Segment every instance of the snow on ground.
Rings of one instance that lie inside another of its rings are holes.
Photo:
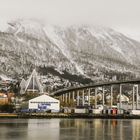
[[[11,81],[13,80],[5,75],[0,75],[0,78],[4,81]]]
[[[56,45],[57,45],[57,46],[61,51],[66,58],[72,63],[70,64],[74,64],[77,70],[80,74],[84,75],[84,72],[83,71],[73,59],[70,54],[67,47],[63,41],[61,36],[58,35],[57,30],[55,27],[51,26],[46,25],[48,26],[45,28],[44,27],[45,34],[46,32],[47,38],[48,36],[50,40]],[[64,35],[63,36],[64,38]]]

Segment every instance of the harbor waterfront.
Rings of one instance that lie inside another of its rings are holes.
[[[0,0],[0,140],[140,140],[140,5],[140,0],[51,0]]]
[[[77,140],[82,140],[86,139],[88,140],[92,139],[103,140],[103,139],[108,140],[136,140],[140,139],[140,120],[136,120],[132,119],[133,120],[123,119],[118,119],[120,120],[114,119],[0,119],[0,139],[3,140],[36,140],[41,139],[41,140],[45,139],[54,140],[65,140],[63,139],[72,140],[70,139]]]
[[[57,118],[65,118],[69,119],[73,118],[74,119],[78,118],[89,119],[140,119],[140,115],[124,114],[119,114],[115,115],[109,114],[87,114],[89,113],[83,114],[79,114],[75,113],[69,114],[71,113],[67,114],[69,113],[49,113],[43,112],[45,113],[0,113],[0,119],[3,118],[15,118],[20,119],[22,118],[27,119],[31,118],[29,119],[35,119],[35,118],[39,119],[44,118],[48,119],[52,118],[50,119]]]
[[[14,81],[13,82],[13,87],[17,88],[17,91],[21,94],[11,93],[7,89],[6,93],[0,93],[1,100],[0,109],[0,117],[19,118],[39,118],[37,117],[62,118],[66,117],[69,118],[126,118],[140,118],[140,100],[139,89],[140,79],[129,80],[125,81],[115,81],[103,83],[95,83],[87,85],[75,87],[64,88],[52,93],[48,93],[43,91],[43,86],[40,82],[39,78],[35,69],[34,69],[30,76],[26,82],[23,78],[20,84]],[[8,89],[12,88],[11,81],[8,80],[7,83],[2,86],[2,92],[5,88]],[[2,113],[16,113],[14,114],[4,114]]]

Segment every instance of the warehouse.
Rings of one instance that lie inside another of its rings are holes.
[[[28,103],[29,110],[40,110],[45,111],[50,110],[52,112],[59,112],[60,108],[60,104],[59,100],[56,99],[49,96],[45,94],[40,96],[39,96],[30,100],[29,101],[29,105]]]

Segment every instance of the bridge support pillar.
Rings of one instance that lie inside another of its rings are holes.
[[[64,101],[63,100],[63,96],[61,94],[60,96],[60,102]]]
[[[139,96],[138,91],[138,85],[133,85],[132,99],[132,109],[138,109],[138,100]],[[135,107],[135,103],[136,101],[136,105]],[[135,99],[135,97],[136,97],[136,98]]]
[[[71,101],[71,93],[69,91],[68,96],[68,102],[70,105]]]
[[[122,100],[121,102],[122,94],[122,85],[120,85],[120,89],[119,98],[119,109],[123,108],[122,107]]]
[[[88,91],[88,106],[90,106],[90,88]]]
[[[65,99],[65,98],[63,93],[62,98],[63,103]]]
[[[97,88],[95,88],[95,110],[97,107]]]
[[[85,101],[84,93],[84,89],[82,92],[82,106],[84,106],[84,101],[85,103],[84,99]]]
[[[72,105],[74,108],[75,104],[75,91],[73,91],[72,94]]]
[[[110,102],[110,106],[112,109],[113,101],[113,85],[111,85],[111,89]]]
[[[67,105],[67,93],[65,93],[65,102]]]
[[[77,106],[79,106],[79,98],[80,100],[79,93],[79,89],[77,92]]]
[[[72,96],[73,102],[75,99],[75,92],[73,91]]]
[[[103,107],[105,103],[105,97],[104,99],[105,91],[104,87],[102,87],[102,103]]]
[[[136,109],[135,108],[135,85],[133,85],[132,98],[132,110]]]
[[[139,87],[140,86],[136,85],[136,109],[139,109],[138,105],[139,106],[138,102],[139,96],[138,92],[139,88]]]

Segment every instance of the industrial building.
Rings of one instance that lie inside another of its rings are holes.
[[[60,108],[60,104],[59,100],[56,99],[49,96],[45,94],[42,95],[37,97],[30,100],[29,99],[28,108],[30,110],[40,110],[45,111],[50,110],[52,112],[59,112]]]

